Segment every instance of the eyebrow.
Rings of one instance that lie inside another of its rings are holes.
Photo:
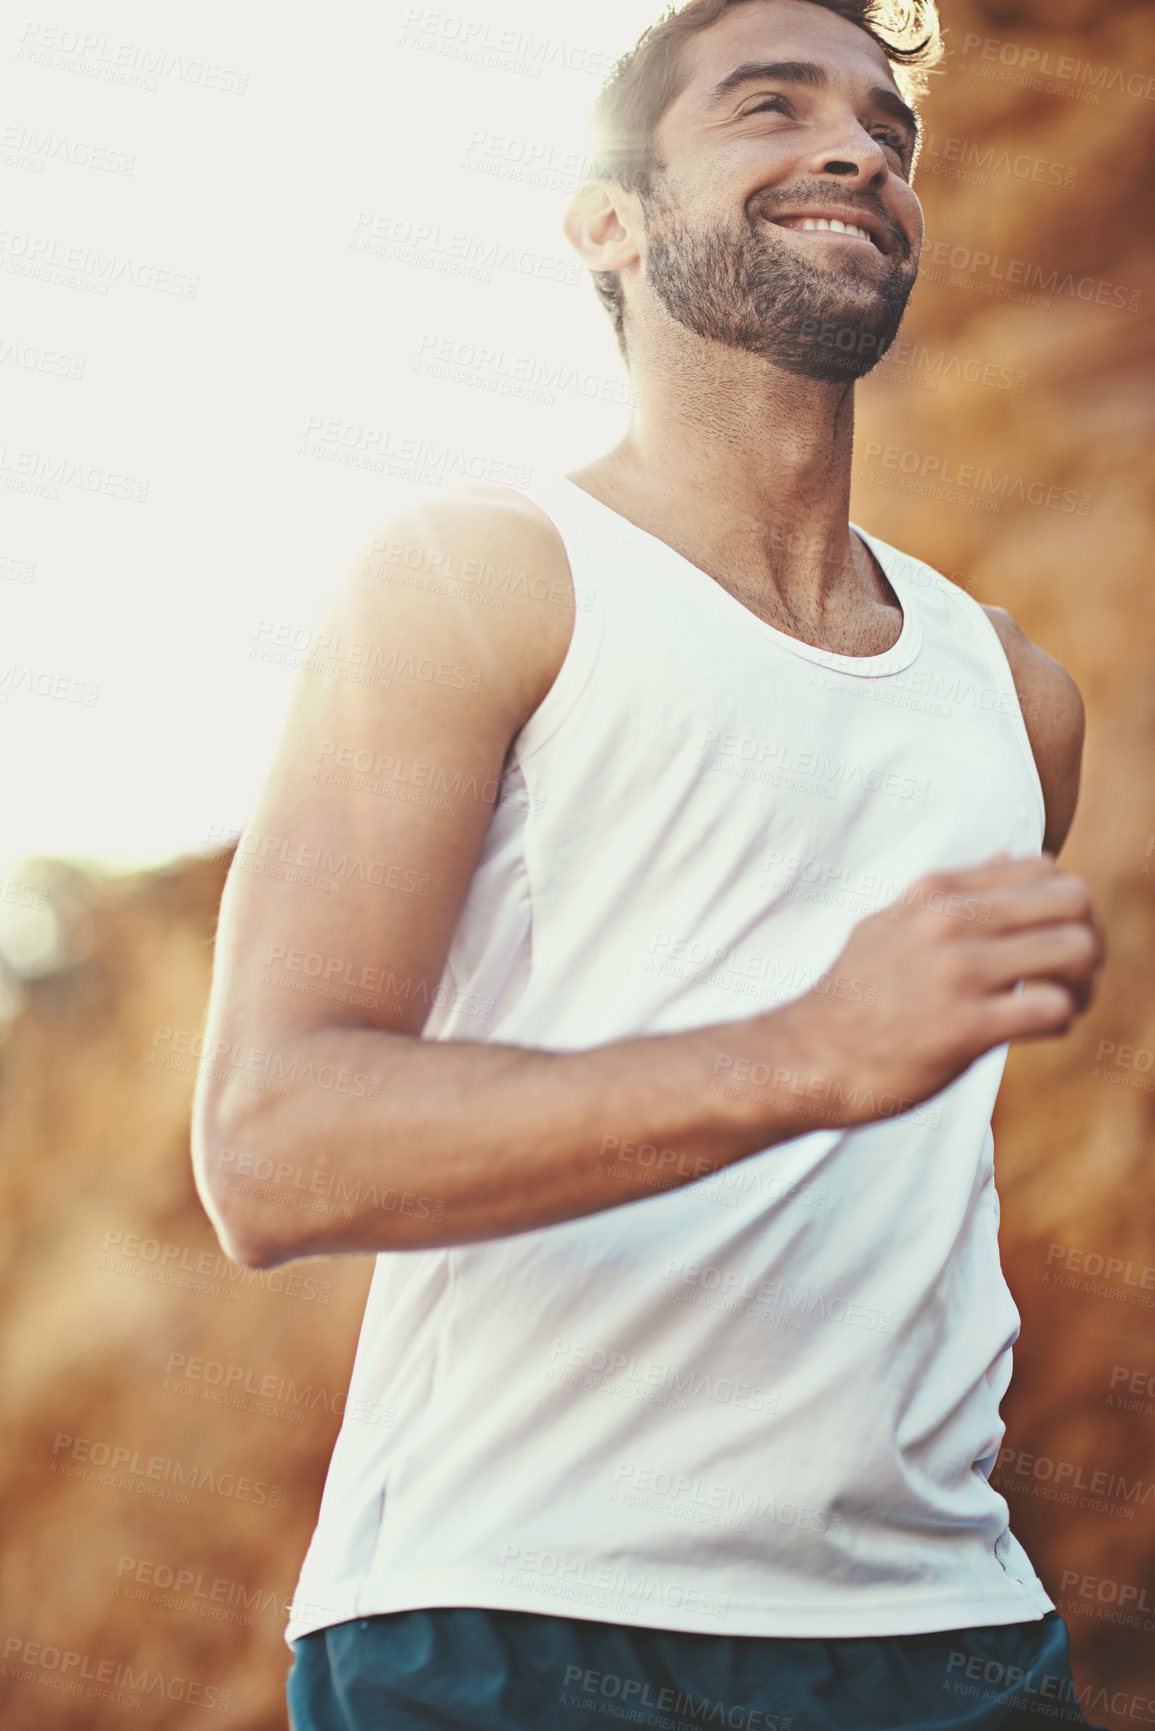
[[[704,112],[712,113],[736,90],[747,84],[762,81],[800,85],[816,89],[829,87],[830,79],[826,68],[818,63],[801,61],[781,61],[777,62],[745,62],[726,75],[707,96]],[[913,144],[917,146],[920,135],[919,121],[913,110],[892,90],[884,86],[877,86],[868,93],[867,100],[883,111],[905,124],[911,134]]]

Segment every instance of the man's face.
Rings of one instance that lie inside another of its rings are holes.
[[[656,128],[655,149],[666,170],[642,201],[646,217],[645,280],[670,317],[699,336],[763,357],[791,373],[844,383],[869,371],[893,341],[914,283],[922,237],[921,209],[908,181],[916,138],[909,110],[898,95],[884,52],[859,28],[807,0],[749,0],[683,46],[689,81]],[[850,225],[842,232],[817,223]]]

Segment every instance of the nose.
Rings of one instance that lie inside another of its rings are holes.
[[[811,171],[815,176],[838,176],[853,189],[878,191],[884,184],[890,172],[889,162],[882,145],[855,119],[849,119],[838,130],[837,138],[826,131],[822,141],[812,154]]]

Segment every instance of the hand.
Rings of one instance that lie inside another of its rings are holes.
[[[839,1099],[897,1097],[912,1107],[938,1093],[987,1051],[1003,1043],[1060,1036],[1090,1003],[1105,944],[1085,885],[1046,855],[1017,859],[998,855],[976,867],[930,874],[914,883],[895,904],[858,922],[830,974],[869,984],[852,998],[819,988],[786,1006],[812,1076],[839,1083]],[[839,1122],[869,1122],[877,1114],[851,1106]]]

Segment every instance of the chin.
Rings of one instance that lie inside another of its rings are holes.
[[[777,355],[773,358],[783,370],[797,376],[810,378],[816,382],[836,384],[853,383],[864,377],[878,364],[887,349],[882,348],[870,358],[833,354],[828,351],[811,349],[789,355]]]

